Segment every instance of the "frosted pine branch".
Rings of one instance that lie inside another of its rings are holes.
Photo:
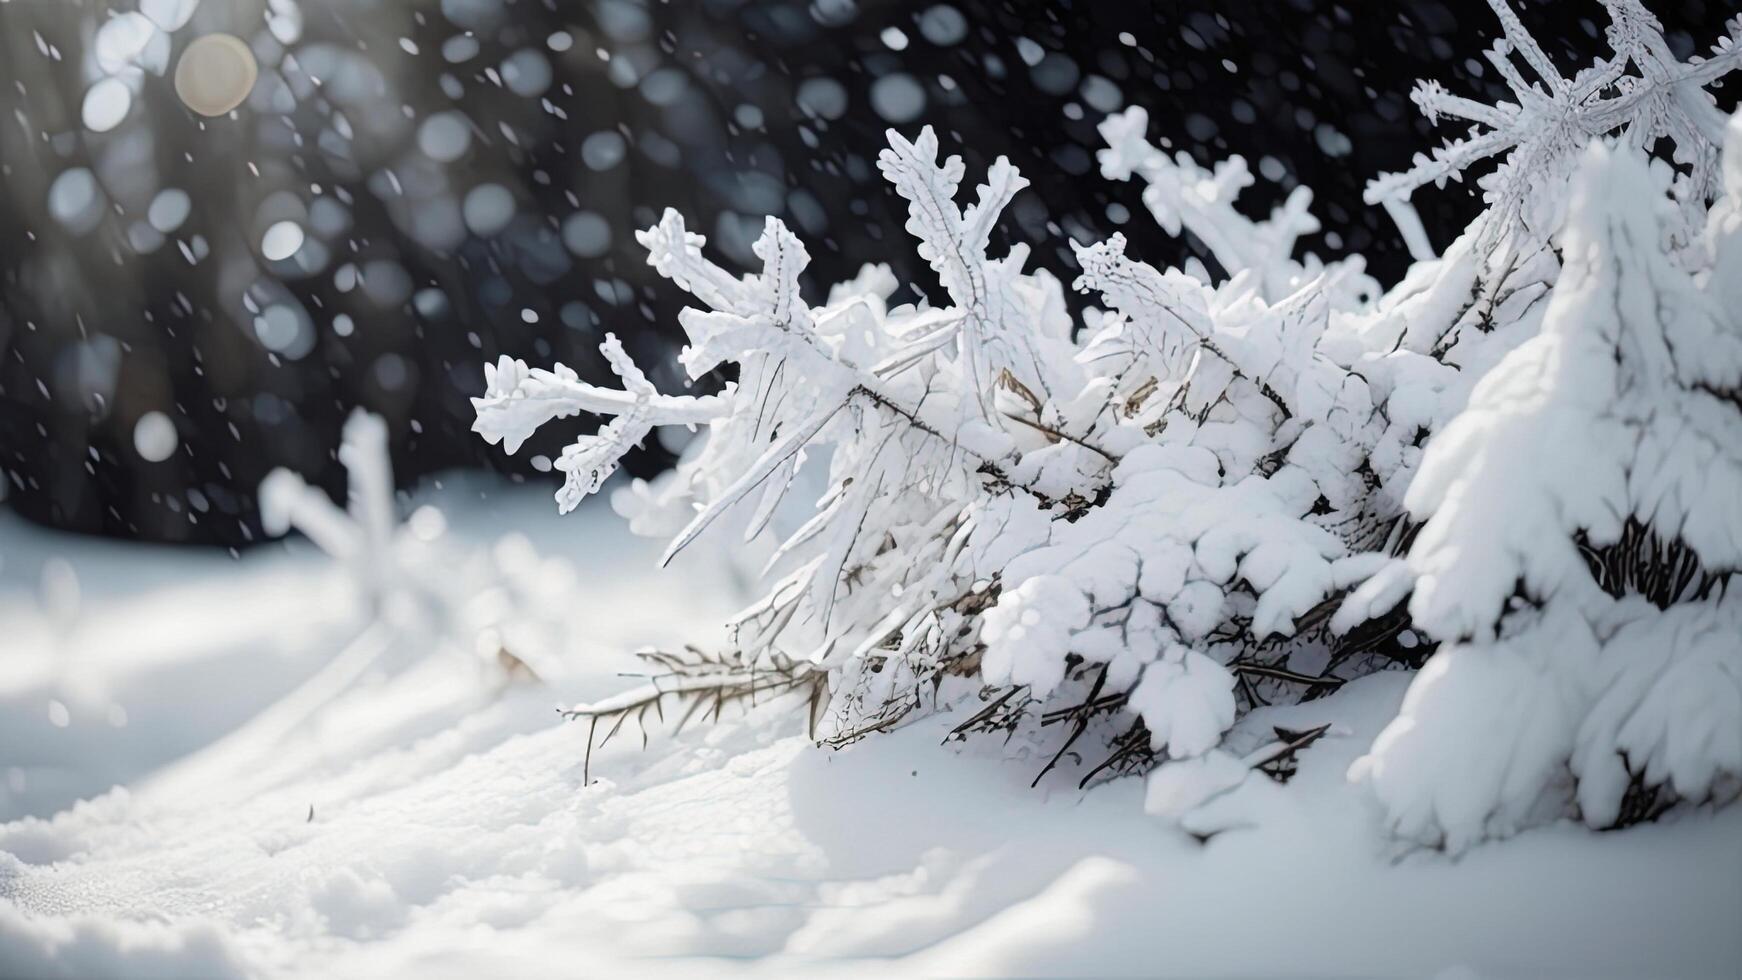
[[[1148,113],[1140,106],[1133,106],[1104,120],[1098,128],[1108,147],[1096,152],[1104,178],[1126,180],[1135,175],[1147,182],[1142,200],[1158,223],[1173,236],[1188,230],[1205,244],[1227,277],[1245,271],[1255,276],[1265,297],[1276,300],[1302,286],[1316,271],[1316,262],[1296,262],[1292,256],[1298,239],[1321,228],[1310,210],[1312,190],[1297,185],[1267,219],[1254,222],[1234,206],[1240,191],[1254,183],[1244,159],[1236,155],[1218,163],[1212,172],[1202,168],[1183,150],[1171,156],[1147,141]]]
[[[494,365],[485,365],[486,395],[473,399],[474,409],[479,413],[473,427],[489,444],[502,444],[506,452],[515,453],[534,430],[546,422],[583,413],[616,416],[644,406],[665,420],[658,424],[702,425],[720,417],[723,400],[718,396],[664,396],[650,390],[646,392],[604,388],[580,381],[572,369],[559,365],[552,370],[529,368],[525,362],[505,355]]]
[[[990,414],[993,389],[1003,371],[1034,392],[1051,392],[1058,380],[1040,347],[1047,338],[1029,331],[1028,299],[1017,294],[1017,282],[1027,249],[1019,245],[1003,260],[992,260],[986,252],[991,232],[1001,212],[1028,181],[1003,157],[996,159],[977,191],[975,203],[960,211],[954,201],[964,169],[960,158],[952,155],[939,165],[937,137],[928,126],[911,143],[892,130],[888,134],[890,146],[879,155],[879,169],[909,205],[906,230],[918,240],[918,253],[933,267],[961,315],[957,323],[964,375],[969,391],[976,394],[983,412]]]
[[[614,472],[622,456],[636,446],[657,425],[699,426],[718,419],[726,412],[721,396],[665,396],[659,392],[626,354],[614,335],[607,335],[600,349],[625,387],[613,390],[582,382],[572,370],[560,364],[554,370],[530,369],[524,362],[503,355],[495,365],[485,365],[486,393],[472,400],[477,415],[472,428],[492,444],[500,443],[513,454],[538,427],[552,420],[587,413],[610,418],[594,435],[581,437],[566,448],[555,466],[568,477],[556,497],[564,514],[593,492]]]
[[[1428,155],[1418,154],[1409,171],[1382,175],[1368,184],[1364,199],[1371,204],[1405,199],[1423,184],[1443,185],[1485,159],[1505,154],[1506,160],[1478,181],[1492,212],[1486,234],[1498,236],[1520,223],[1538,238],[1547,238],[1558,218],[1544,203],[1561,198],[1553,189],[1567,180],[1579,153],[1594,137],[1617,134],[1641,148],[1664,136],[1674,143],[1673,159],[1691,167],[1682,196],[1692,209],[1720,193],[1714,163],[1722,139],[1723,119],[1706,87],[1742,66],[1742,15],[1733,20],[1708,57],[1679,62],[1670,51],[1658,21],[1636,0],[1603,0],[1610,20],[1606,35],[1613,53],[1568,77],[1557,68],[1503,0],[1488,0],[1505,34],[1486,55],[1513,92],[1514,101],[1490,105],[1452,94],[1437,82],[1423,81],[1411,97],[1430,122],[1453,117],[1474,124],[1468,137],[1451,140]],[[1537,77],[1533,83],[1519,70],[1515,56]]]

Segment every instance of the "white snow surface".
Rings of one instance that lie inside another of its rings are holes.
[[[368,631],[346,572],[300,540],[242,558],[55,536],[0,512],[0,621],[6,624],[0,708],[0,952],[0,977],[207,977],[717,975],[1733,976],[1742,948],[1742,809],[1680,811],[1665,822],[1602,834],[1563,820],[1462,854],[1400,849],[1344,773],[1396,712],[1409,676],[1385,672],[1349,684],[1330,699],[1249,713],[1191,775],[1181,766],[1164,801],[1136,777],[1079,792],[1072,776],[1028,786],[1044,757],[1009,757],[997,739],[939,745],[958,718],[946,712],[837,752],[813,748],[798,730],[800,712],[778,707],[652,739],[646,749],[632,727],[593,754],[583,782],[586,730],[550,709],[619,691],[637,645],[715,641],[711,630],[743,599],[720,552],[687,554],[674,570],[654,572],[656,550],[596,503],[558,521],[543,493],[456,479],[434,494],[456,539],[486,543],[507,526],[574,566],[570,587],[547,600],[572,628],[535,662],[544,683],[510,682],[475,657],[400,650],[288,733],[245,724],[363,641],[394,647],[396,634]],[[1271,725],[1301,730],[1329,722],[1333,732],[1304,752],[1288,785],[1241,773],[1230,757],[1271,740]]]

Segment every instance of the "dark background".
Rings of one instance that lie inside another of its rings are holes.
[[[1416,78],[1437,78],[1454,92],[1492,101],[1506,92],[1481,54],[1499,32],[1493,14],[1477,0],[1330,3],[1320,0],[887,3],[845,0],[725,0],[643,5],[622,0],[304,0],[300,51],[320,44],[377,67],[360,89],[243,106],[237,117],[203,121],[180,106],[164,78],[148,78],[124,127],[103,135],[81,130],[82,55],[105,4],[23,1],[0,5],[0,464],[8,504],[29,519],[84,533],[241,546],[260,538],[251,490],[272,466],[291,466],[338,495],[344,480],[333,454],[344,415],[360,404],[389,418],[400,485],[449,467],[485,467],[544,482],[533,457],[556,455],[563,440],[553,430],[511,459],[468,432],[485,362],[505,353],[603,376],[598,340],[614,330],[669,391],[684,383],[670,361],[685,295],[647,268],[631,233],[675,206],[728,267],[745,267],[763,213],[782,215],[809,243],[816,294],[871,261],[890,262],[901,281],[936,290],[903,230],[903,207],[875,173],[885,127],[931,124],[967,163],[970,187],[994,156],[1008,155],[1031,181],[999,228],[1069,284],[1075,273],[1068,243],[1124,231],[1139,255],[1159,264],[1181,261],[1195,246],[1162,234],[1141,206],[1141,184],[1104,182],[1094,167],[1098,120],[1132,102],[1149,108],[1152,134],[1208,163],[1237,152],[1282,179],[1246,191],[1247,213],[1262,215],[1297,181],[1313,187],[1323,231],[1304,245],[1322,255],[1361,251],[1383,284],[1396,280],[1408,259],[1387,217],[1361,204],[1362,184],[1458,131],[1434,131],[1407,100]],[[118,185],[100,224],[76,235],[47,213],[47,189],[61,170],[92,165],[100,180],[188,190],[193,214],[168,241],[142,251],[128,235],[150,194]],[[349,223],[315,270],[288,270],[257,256],[262,216],[289,196],[304,205],[322,195],[349,198]],[[1604,49],[1597,2],[1542,0],[1513,6],[1568,72]],[[426,235],[418,221],[452,215],[469,188],[495,182],[514,194],[515,217],[492,235]],[[1652,2],[1679,57],[1708,48],[1733,10],[1727,2]],[[243,293],[300,310],[312,344],[290,356],[267,349],[254,330]],[[466,112],[475,129],[467,155],[438,167],[418,155],[418,122],[450,108]],[[1442,247],[1478,210],[1468,182],[1415,195],[1432,241]],[[173,45],[208,31],[261,35],[260,1],[208,2]],[[548,61],[552,82],[541,95],[514,94],[485,71],[529,47]],[[149,463],[135,450],[134,425],[149,410],[172,417],[181,442],[170,459]],[[480,51],[460,64],[442,58],[443,42],[470,29]],[[364,268],[374,290],[341,289],[345,262]],[[654,446],[629,464],[644,474],[670,461]],[[175,242],[199,235],[209,255],[192,264]],[[335,114],[344,114],[352,138],[334,140]],[[573,41],[559,52],[547,40],[561,30]]]

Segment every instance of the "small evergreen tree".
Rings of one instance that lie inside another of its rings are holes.
[[[1697,286],[1664,246],[1676,221],[1664,174],[1626,144],[1593,143],[1584,154],[1560,245],[1565,262],[1540,333],[1506,355],[1478,384],[1467,407],[1431,442],[1405,503],[1425,523],[1407,558],[1415,589],[1408,608],[1414,626],[1445,643],[1415,682],[1401,714],[1353,771],[1372,786],[1401,834],[1458,849],[1480,837],[1508,832],[1566,803],[1564,773],[1576,779],[1578,811],[1595,827],[1639,819],[1672,799],[1728,800],[1742,787],[1742,608],[1726,586],[1742,560],[1742,318]]]

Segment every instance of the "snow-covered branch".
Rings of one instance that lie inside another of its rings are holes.
[[[1459,119],[1473,124],[1469,138],[1454,139],[1429,154],[1417,154],[1409,170],[1376,178],[1366,187],[1366,202],[1404,201],[1420,186],[1461,179],[1464,171],[1490,157],[1507,155],[1495,170],[1478,179],[1492,216],[1485,234],[1499,237],[1520,223],[1533,237],[1546,238],[1559,222],[1554,206],[1583,148],[1597,137],[1618,134],[1631,145],[1648,148],[1661,137],[1673,142],[1672,160],[1691,169],[1678,190],[1689,219],[1720,191],[1715,165],[1725,120],[1706,88],[1742,66],[1742,14],[1731,21],[1709,55],[1682,62],[1671,53],[1658,20],[1637,0],[1603,0],[1610,20],[1606,33],[1612,55],[1567,77],[1550,59],[1504,0],[1487,0],[1503,29],[1503,38],[1485,54],[1512,91],[1515,101],[1489,105],[1451,94],[1437,82],[1423,81],[1411,96],[1428,120]],[[1538,80],[1528,81],[1513,58],[1520,58]]]

